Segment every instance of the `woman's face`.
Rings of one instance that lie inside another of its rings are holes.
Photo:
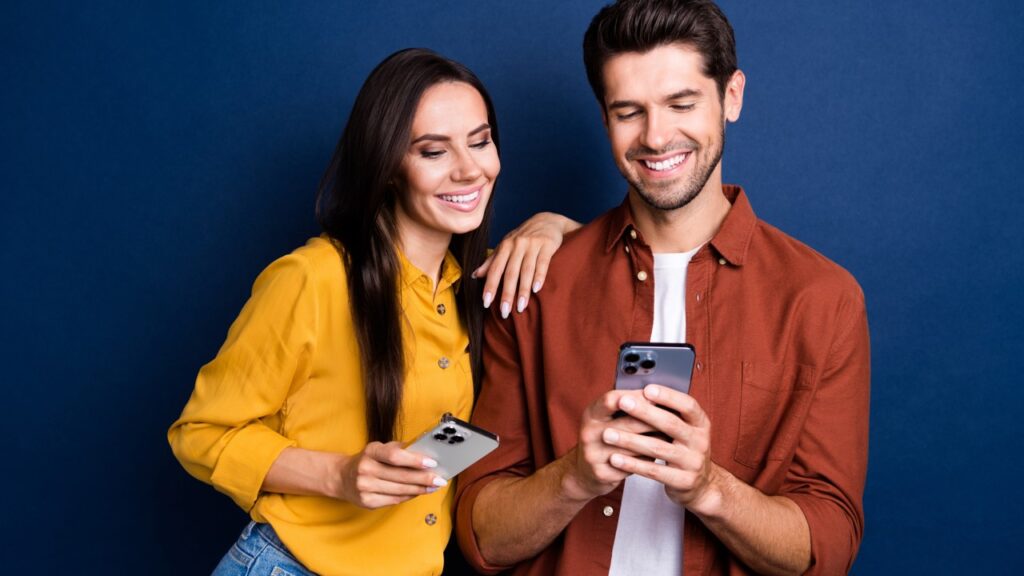
[[[486,105],[476,88],[461,82],[444,82],[430,87],[422,96],[413,120],[410,144],[401,167],[399,203],[396,212],[397,224],[404,241],[450,240],[451,235],[469,232],[480,226],[500,165],[497,150],[492,140]]]

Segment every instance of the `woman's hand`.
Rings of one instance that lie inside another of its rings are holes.
[[[434,460],[404,450],[399,442],[390,442],[386,444],[371,442],[359,453],[342,459],[333,496],[367,509],[373,509],[401,503],[420,495],[430,493],[447,484],[445,480],[430,470],[438,465]]]
[[[481,266],[472,273],[474,279],[487,275],[483,291],[483,306],[489,307],[497,293],[498,285],[503,284],[499,301],[502,317],[507,318],[512,310],[514,301],[516,310],[521,312],[526,308],[531,292],[538,292],[543,285],[551,258],[560,246],[565,235],[581,227],[580,223],[555,213],[542,212],[533,216],[508,234]]]

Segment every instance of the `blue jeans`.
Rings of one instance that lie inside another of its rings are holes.
[[[313,572],[309,571],[290,553],[269,524],[250,522],[245,528],[238,539],[214,570],[211,576],[315,576]]]

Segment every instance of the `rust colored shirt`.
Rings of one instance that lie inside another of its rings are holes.
[[[727,185],[724,192],[733,205],[716,234],[691,260],[686,278],[686,340],[696,348],[696,362],[690,392],[711,419],[711,460],[766,494],[788,497],[804,512],[811,531],[812,574],[840,574],[849,571],[863,534],[862,497],[867,465],[869,398],[869,340],[863,293],[850,274],[813,250],[756,218],[742,189]],[[555,256],[545,286],[525,312],[503,321],[493,315],[486,326],[485,379],[473,422],[500,435],[501,447],[459,477],[456,532],[469,561],[491,573],[510,567],[487,564],[480,555],[474,538],[471,510],[482,487],[498,477],[526,477],[576,446],[579,423],[585,407],[613,387],[617,352],[621,342],[650,340],[654,308],[653,253],[634,225],[627,201],[570,236]],[[617,490],[589,502],[551,545],[535,557],[514,567],[513,574],[607,574],[623,488]],[[685,574],[746,574],[750,571],[692,514],[687,513],[683,537]]]

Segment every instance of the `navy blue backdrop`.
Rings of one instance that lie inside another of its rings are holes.
[[[317,232],[312,209],[314,191],[360,84],[377,61],[402,46],[430,46],[473,67],[493,93],[503,133],[503,172],[497,199],[499,235],[541,208],[588,220],[619,201],[625,189],[610,159],[595,103],[586,85],[579,48],[585,27],[602,2],[222,2],[183,1],[155,3],[7,1],[0,8],[0,218],[3,417],[2,523],[5,572],[207,574],[246,518],[227,498],[186,475],[169,452],[164,433],[188,397],[196,370],[213,356],[261,267]],[[1024,9],[1008,1],[723,2],[737,32],[740,63],[749,78],[742,119],[729,128],[724,165],[725,181],[744,184],[759,215],[831,257],[858,277],[867,296],[872,330],[873,380],[870,468],[866,496],[867,528],[855,573],[1010,573],[1020,564],[1022,443],[1020,374],[1024,251],[1019,230],[1024,214],[1019,182],[1024,178],[1022,90]]]

